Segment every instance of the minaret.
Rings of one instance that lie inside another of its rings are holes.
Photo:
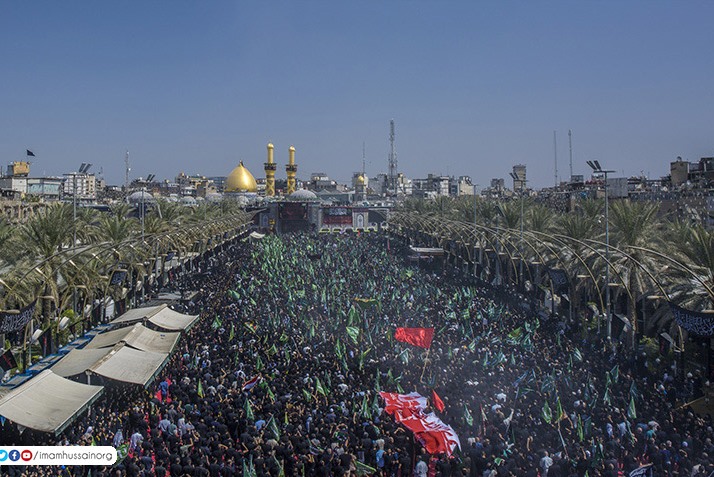
[[[269,142],[267,145],[267,161],[264,165],[265,175],[266,173],[266,178],[265,197],[271,197],[275,196],[275,178],[276,164],[274,163],[273,154],[274,147],[272,143]]]
[[[289,195],[296,191],[296,178],[297,166],[295,163],[295,149],[292,145],[289,148],[289,162],[286,166],[287,180],[287,187],[286,194]]]

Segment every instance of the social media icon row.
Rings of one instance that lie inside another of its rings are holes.
[[[28,450],[19,451],[14,449],[9,452],[4,449],[0,449],[0,462],[4,462],[8,459],[11,461],[15,462],[21,459],[24,461],[28,461],[32,459],[32,451]]]

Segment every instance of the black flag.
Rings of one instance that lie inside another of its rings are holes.
[[[4,372],[8,371],[17,367],[17,363],[13,354],[11,350],[7,350],[4,354],[0,355],[0,367]]]
[[[26,156],[29,157],[35,157],[35,154],[31,151],[28,149],[26,151]]]

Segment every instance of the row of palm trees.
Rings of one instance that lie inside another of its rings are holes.
[[[570,212],[561,212],[531,199],[496,200],[470,197],[440,197],[435,201],[407,200],[392,220],[394,224],[461,255],[473,263],[485,262],[486,268],[493,270],[496,264],[489,262],[488,257],[498,256],[505,277],[519,283],[534,278],[534,269],[542,275],[549,269],[559,269],[566,272],[569,282],[569,294],[576,305],[584,302],[583,297],[591,298],[601,311],[605,309],[604,290],[608,285],[613,296],[611,310],[617,308],[626,315],[633,329],[633,344],[639,321],[645,328],[639,331],[652,335],[662,331],[681,332],[673,321],[667,304],[671,302],[696,311],[711,310],[714,302],[714,234],[700,224],[685,223],[661,214],[658,203],[611,199],[609,206],[609,248],[605,242],[604,200],[595,199],[580,200]],[[605,267],[609,262],[610,284],[605,284]],[[522,264],[527,264],[527,277],[520,276]],[[655,311],[648,316],[642,316],[648,308]]]
[[[122,299],[129,291],[134,293],[164,273],[169,258],[184,264],[243,232],[253,217],[234,202],[226,201],[220,204],[204,204],[193,208],[166,201],[160,201],[144,210],[143,222],[141,209],[122,203],[113,206],[110,212],[102,212],[89,208],[80,208],[75,212],[70,204],[57,203],[43,208],[24,223],[14,224],[0,218],[0,310],[20,309],[32,303],[37,303],[36,320],[42,328],[50,327],[59,314],[68,309],[79,312],[78,302],[85,304],[98,299]]]

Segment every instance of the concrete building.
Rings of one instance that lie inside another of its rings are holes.
[[[73,198],[76,194],[77,201],[85,201],[92,202],[96,200],[96,179],[94,174],[75,172],[63,174],[63,188],[62,192],[64,198]]]
[[[522,192],[526,187],[527,182],[526,171],[526,165],[521,164],[513,165],[513,175],[515,176],[513,179],[513,192]]]
[[[475,194],[475,187],[473,184],[470,176],[459,176],[455,182],[456,186],[453,194],[454,196],[473,195]]]
[[[64,178],[27,178],[27,194],[37,197],[44,201],[57,201],[62,198]]]

